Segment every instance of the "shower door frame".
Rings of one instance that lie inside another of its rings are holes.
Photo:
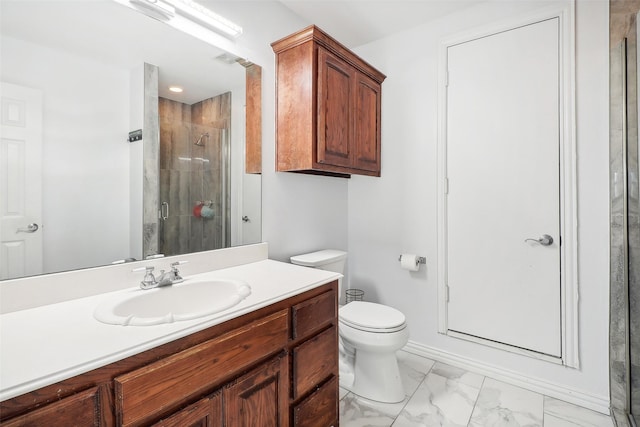
[[[640,373],[633,369],[632,350],[638,351],[638,338],[633,335],[632,321],[638,323],[640,319],[633,318],[632,302],[635,298],[629,294],[640,292],[640,193],[638,189],[639,125],[639,79],[640,60],[638,53],[638,41],[640,37],[638,25],[640,4],[636,5],[635,10],[630,10],[627,2],[612,1],[610,12],[610,172],[610,275],[610,389],[611,411],[618,427],[635,426],[640,410],[640,405],[636,403],[640,394],[640,388],[633,386],[633,376]]]

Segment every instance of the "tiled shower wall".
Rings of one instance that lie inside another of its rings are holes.
[[[222,174],[227,170],[221,162],[229,160],[224,154],[223,138],[228,138],[231,118],[231,94],[230,92],[189,105],[159,97],[160,135],[160,203],[165,202],[169,203],[169,214],[167,220],[160,220],[159,246],[160,252],[167,256],[220,248],[228,246],[227,227],[223,226],[227,215],[223,201],[227,194],[223,187],[224,181]],[[201,201],[211,202],[211,207],[214,211],[213,218],[199,218],[194,215],[194,207]],[[202,146],[194,145],[201,135],[209,133],[201,139]]]

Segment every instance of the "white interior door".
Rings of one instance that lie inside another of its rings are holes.
[[[42,93],[37,90],[2,82],[0,89],[1,106],[0,153],[0,279],[5,279],[42,273],[43,259],[42,232]]]
[[[446,280],[448,287],[447,330],[557,357],[561,356],[560,217],[559,22],[555,18],[448,47],[447,55],[448,71],[446,165],[448,188],[446,199]],[[535,241],[545,235],[551,236],[553,243]]]

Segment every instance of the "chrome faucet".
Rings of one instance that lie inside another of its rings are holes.
[[[178,261],[170,264],[171,270],[165,273],[164,269],[160,271],[160,276],[157,280],[158,284],[157,286],[166,286],[170,285],[184,281],[184,280],[177,268],[177,266],[185,263],[188,261]]]
[[[160,271],[160,275],[157,279],[153,273],[154,267],[150,266],[134,269],[131,271],[140,271],[145,270],[145,275],[140,284],[141,289],[152,289],[158,287],[167,286],[184,281],[184,278],[181,276],[177,266],[187,263],[189,261],[178,261],[170,264],[171,270],[166,273],[164,269]]]

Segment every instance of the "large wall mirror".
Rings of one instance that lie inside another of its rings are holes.
[[[259,78],[259,66],[111,0],[81,1],[45,0],[41,1],[3,0],[0,4],[0,41],[2,96],[0,168],[0,280],[140,260],[153,256],[167,256],[261,242],[261,176],[246,167],[247,122],[256,122],[244,113],[260,114],[246,104],[248,77]],[[182,88],[182,92],[171,92],[171,86]],[[142,140],[135,135],[141,129]]]

